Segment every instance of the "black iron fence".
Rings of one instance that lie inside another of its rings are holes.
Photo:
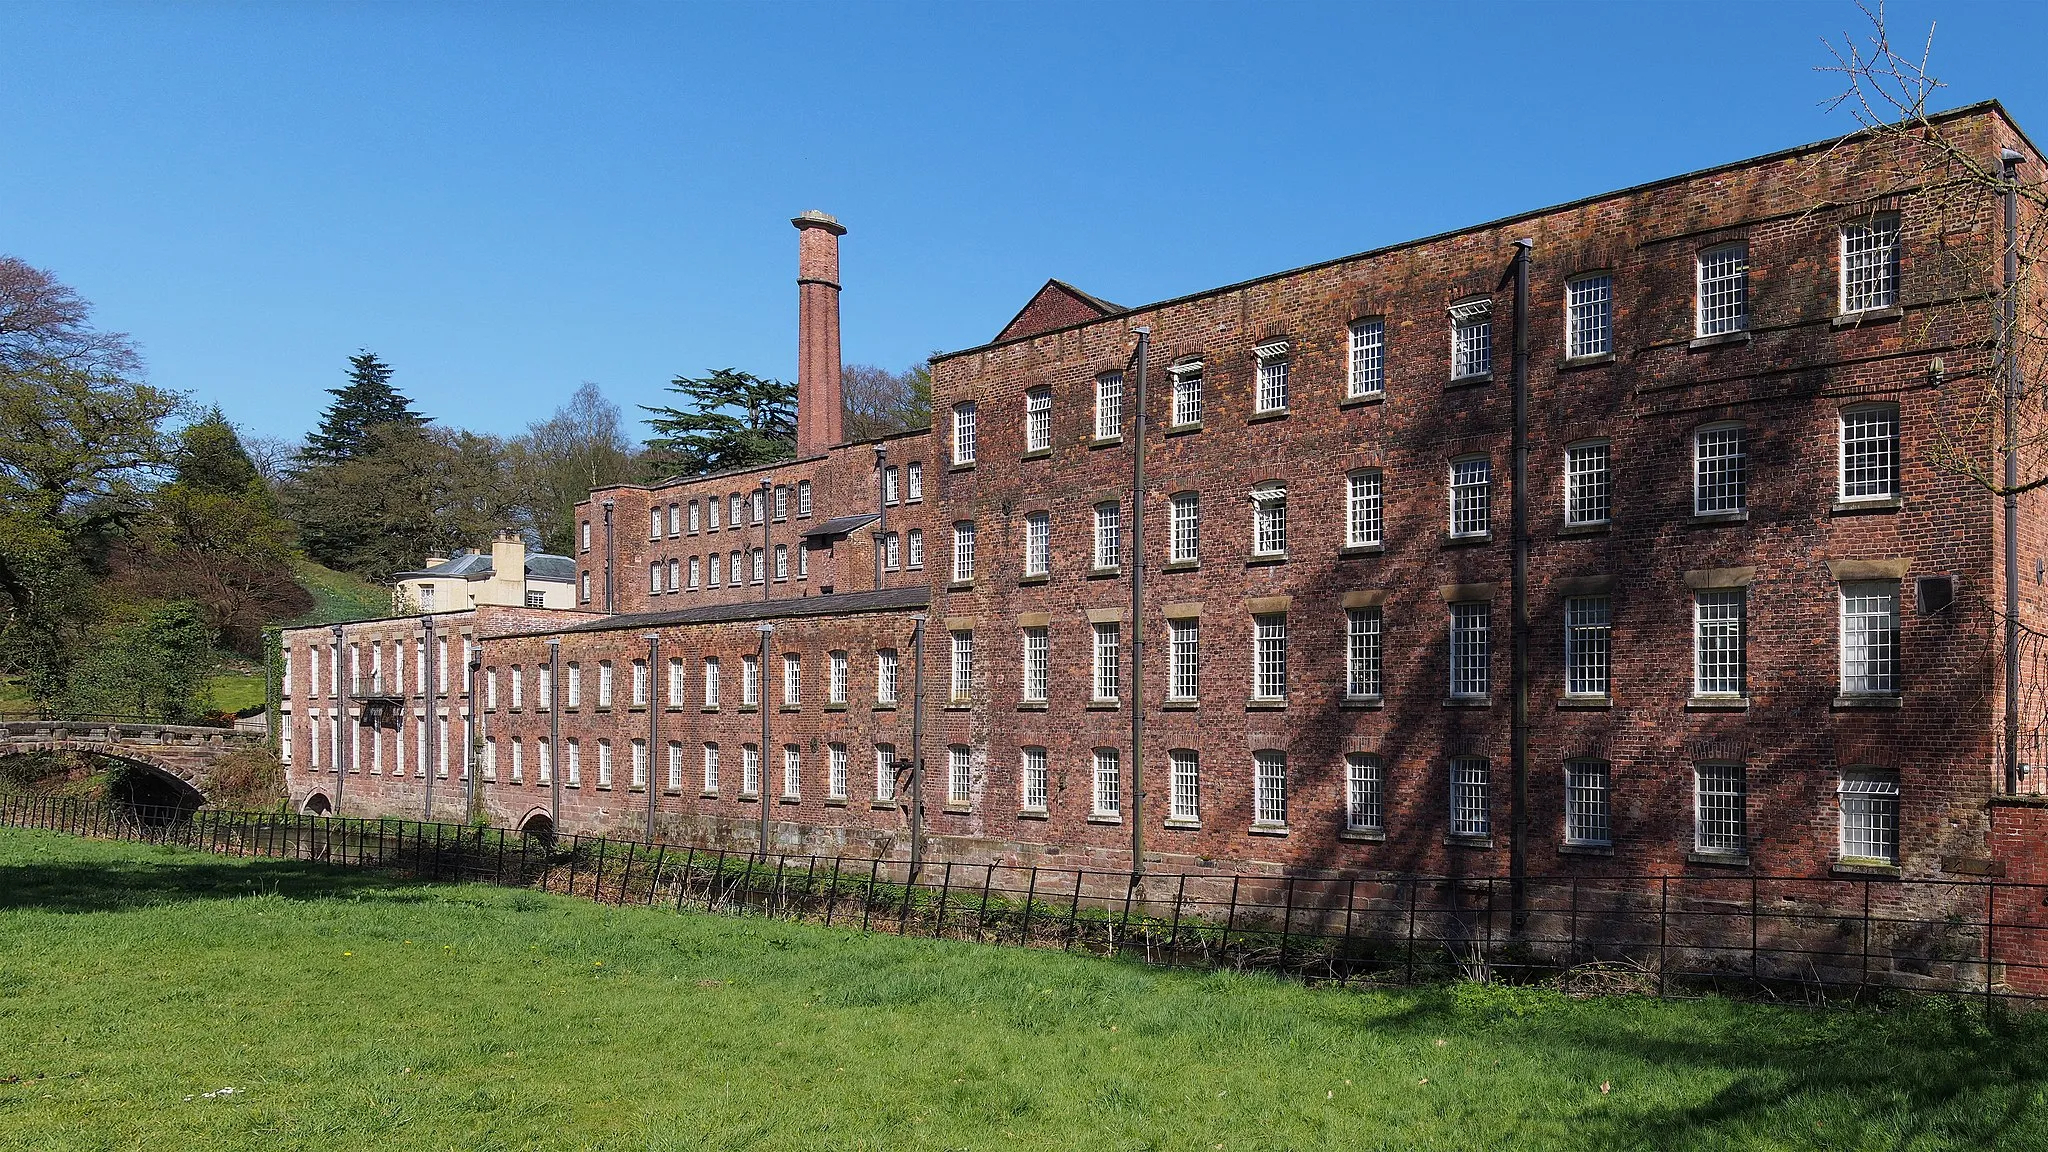
[[[1454,978],[1552,980],[1574,989],[1684,995],[1718,990],[1817,999],[1900,988],[2035,1000],[2048,995],[2048,886],[1981,879],[1905,880],[1883,877],[1658,876],[1474,877],[1391,875],[1316,877],[1198,872],[1148,875],[1134,885],[1128,872],[993,863],[929,862],[914,876],[905,860],[791,855],[412,821],[209,810],[189,813],[70,798],[0,795],[0,826],[49,829],[84,836],[171,843],[210,852],[369,867],[427,881],[477,882],[570,894],[606,903],[773,917],[911,936],[1084,951],[1163,965],[1265,969],[1315,980],[1398,983]]]

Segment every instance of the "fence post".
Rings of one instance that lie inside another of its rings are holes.
[[[1281,935],[1279,956],[1277,966],[1282,970],[1286,969],[1288,948],[1291,935],[1291,918],[1296,877],[1289,875],[1286,879],[1283,902],[1283,927]]]
[[[1342,960],[1340,980],[1347,983],[1351,970],[1351,962],[1352,932],[1356,893],[1356,878],[1352,877],[1347,880],[1347,897],[1344,930],[1340,948]]]
[[[676,901],[676,911],[679,912],[683,909],[688,887],[694,877],[694,860],[696,849],[692,844],[687,855],[682,877],[678,884],[678,893]]]
[[[622,907],[626,905],[630,898],[630,879],[632,866],[638,851],[637,844],[629,841],[625,846],[626,850],[626,858],[620,881],[621,885],[621,896],[618,903]]]
[[[1170,965],[1171,958],[1177,951],[1178,929],[1181,919],[1187,878],[1187,874],[1183,871],[1179,876],[1174,906],[1172,923],[1167,947]]]
[[[871,868],[862,905],[862,932],[868,932],[873,901],[874,890],[880,861],[878,857],[871,859]]]
[[[1034,863],[1030,867],[1027,885],[1027,893],[1020,931],[1020,946],[1029,947],[1029,927],[1035,901],[1035,888],[1037,867]]]
[[[1063,939],[1063,948],[1070,948],[1074,939],[1078,917],[1078,905],[1081,895],[1083,880],[1083,871],[1077,867],[1075,871],[1075,883],[1068,924]]]
[[[1226,925],[1219,951],[1219,957],[1228,955],[1237,909],[1241,876],[1233,875]]]
[[[776,871],[769,890],[764,900],[764,915],[774,916],[777,901],[781,898],[783,877],[787,856],[783,854],[778,854]],[[786,900],[784,906],[786,910]]]
[[[943,927],[950,895],[950,877],[954,862],[948,860],[945,864],[943,872],[939,904],[933,930],[933,939],[943,938]]]
[[[977,918],[977,929],[976,938],[978,942],[987,936],[987,915],[994,865],[988,863],[985,867],[984,884],[982,888],[980,906]]]
[[[842,858],[835,855],[834,868],[829,888],[824,925],[829,928],[835,910],[840,881]]]

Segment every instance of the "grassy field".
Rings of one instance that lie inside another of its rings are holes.
[[[1078,956],[888,938],[774,922],[614,908],[520,891],[399,884],[370,873],[0,831],[0,1147],[11,1149],[1467,1149],[2040,1148],[2048,1145],[2048,1024],[1935,1001],[1896,1011],[1810,1011],[1717,1001],[1574,1000],[1552,993],[1474,985],[1385,992],[1314,989],[1258,976],[1168,972]]]
[[[390,614],[392,606],[390,587],[370,583],[356,576],[327,568],[302,558],[297,565],[297,582],[314,598],[315,606],[311,612],[295,620],[280,622],[283,626],[294,627],[378,617]]]

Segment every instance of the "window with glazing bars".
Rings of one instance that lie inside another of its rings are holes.
[[[1025,448],[1027,452],[1050,449],[1052,442],[1051,419],[1052,393],[1050,388],[1042,387],[1027,391],[1025,401]]]
[[[952,580],[956,583],[971,582],[975,577],[975,560],[976,528],[972,521],[955,522]]]
[[[893,799],[896,768],[896,750],[892,744],[877,744],[875,750],[875,799],[886,801]]]
[[[1120,814],[1121,789],[1120,784],[1120,750],[1111,748],[1097,748],[1093,754],[1093,815],[1114,816]]]
[[[893,704],[898,702],[899,660],[897,651],[893,649],[882,649],[877,652],[877,702],[883,704]]]
[[[1449,527],[1451,536],[1465,537],[1484,535],[1490,531],[1490,460],[1484,457],[1455,460],[1450,466],[1449,505]]]
[[[1022,629],[1021,644],[1022,658],[1021,699],[1027,702],[1043,702],[1047,700],[1049,665],[1049,630],[1044,627],[1027,627]]]
[[[847,654],[843,651],[834,651],[829,654],[828,703],[843,704],[848,700],[849,665]]]
[[[650,508],[650,539],[660,539],[662,532],[662,510],[658,507]]]
[[[703,672],[703,707],[717,708],[720,702],[721,676],[721,662],[715,658],[705,658]]]
[[[1257,383],[1255,395],[1255,411],[1260,413],[1284,410],[1288,407],[1289,369],[1289,350],[1285,341],[1260,345],[1257,350],[1258,362]]]
[[[682,786],[683,745],[679,742],[672,741],[667,744],[667,761],[665,785],[666,789],[672,791],[679,791]]]
[[[767,513],[765,495],[758,489],[749,495],[750,522],[757,525],[761,523]]]
[[[1346,757],[1346,830],[1377,833],[1384,830],[1384,800],[1382,767],[1377,756],[1366,753],[1348,753]]]
[[[951,695],[953,699],[966,699],[971,693],[973,669],[973,634],[970,630],[951,631]]]
[[[786,486],[775,486],[774,493],[773,516],[775,520],[781,521],[787,518],[788,512],[788,499],[789,491]]]
[[[693,555],[688,562],[688,582],[687,587],[693,591],[700,587],[702,574],[701,559]]]
[[[786,545],[777,544],[774,548],[774,578],[779,581],[787,580],[789,575],[788,556],[788,550]]]
[[[1700,429],[1695,435],[1695,514],[1703,515],[1743,511],[1746,507],[1746,433],[1742,425],[1719,425]]]
[[[885,503],[893,505],[900,501],[900,471],[898,467],[891,465],[883,468],[883,487]]]
[[[688,531],[693,534],[701,532],[701,509],[698,501],[692,500],[689,505],[688,522]]]
[[[1254,488],[1251,493],[1253,514],[1252,551],[1255,556],[1281,556],[1287,552],[1287,515],[1285,486],[1276,484],[1265,484]]]
[[[795,745],[785,745],[783,751],[784,768],[783,775],[783,795],[788,796],[796,796],[800,794],[801,771],[801,757],[800,748]]]
[[[976,450],[976,408],[972,402],[955,406],[953,413],[953,461],[957,464],[974,463]]]
[[[722,580],[723,562],[718,555],[714,554],[708,557],[709,571],[709,587],[715,589],[721,586]]]
[[[1348,609],[1346,613],[1347,623],[1347,665],[1346,696],[1356,698],[1381,697],[1382,608],[1375,606]]]
[[[1021,751],[1021,783],[1020,808],[1030,811],[1044,811],[1047,806],[1048,794],[1047,749],[1039,746],[1026,746]]]
[[[1382,544],[1382,475],[1378,469],[1350,473],[1347,478],[1346,527],[1345,543],[1347,547],[1370,547]]]
[[[1384,321],[1379,318],[1354,322],[1349,328],[1349,366],[1347,396],[1354,399],[1380,395],[1384,392]]]
[[[1611,510],[1610,447],[1605,441],[1571,446],[1566,450],[1565,469],[1565,503],[1566,523],[1573,525],[1604,523],[1610,519]]]
[[[1168,620],[1170,672],[1168,686],[1168,699],[1189,702],[1198,698],[1200,655],[1200,619],[1190,618]]]
[[[844,744],[835,742],[828,745],[828,798],[842,800],[848,798],[849,774],[848,751]]]
[[[1177,749],[1169,751],[1170,779],[1169,811],[1168,818],[1173,821],[1196,822],[1200,818],[1199,756],[1195,750]]]
[[[679,591],[681,587],[681,559],[673,558],[667,561],[668,570],[667,577],[668,591],[673,592]]]
[[[1490,834],[1490,817],[1489,794],[1490,766],[1487,759],[1479,757],[1455,757],[1451,763],[1450,781],[1451,833],[1457,836],[1486,836]]]
[[[633,660],[631,667],[632,674],[631,687],[631,702],[633,706],[645,706],[648,702],[648,668],[645,660]]]
[[[1846,583],[1840,589],[1841,639],[1841,691],[1846,695],[1892,694],[1898,690],[1898,584],[1889,582]]]
[[[1093,567],[1098,570],[1113,569],[1121,565],[1121,512],[1120,505],[1112,503],[1097,504],[1093,509],[1094,531]]]
[[[1696,766],[1696,833],[1695,846],[1698,851],[1729,854],[1746,852],[1746,789],[1743,767],[1733,764],[1702,764]]]
[[[647,746],[643,740],[635,739],[630,743],[631,766],[631,787],[644,788],[647,784],[648,765],[647,760]]]
[[[1490,693],[1490,604],[1485,602],[1462,602],[1450,604],[1450,695],[1457,698],[1483,698]]]
[[[801,656],[794,654],[785,654],[783,660],[782,702],[784,706],[795,707],[801,705]]]
[[[580,740],[571,737],[566,743],[566,753],[564,769],[565,783],[572,787],[580,787],[581,780],[580,771]],[[425,746],[421,750],[421,773],[424,774]]]
[[[1608,762],[1588,759],[1567,761],[1565,765],[1565,841],[1572,844],[1603,845],[1611,843],[1610,801],[1609,796],[1610,772]]]
[[[971,760],[970,748],[962,745],[953,745],[948,748],[949,767],[948,774],[948,802],[955,804],[964,804],[970,802],[972,783]]]
[[[1568,358],[1579,358],[1609,354],[1612,349],[1612,304],[1611,277],[1605,273],[1581,277],[1568,282],[1566,289],[1566,341]]]
[[[922,497],[922,465],[920,461],[913,461],[908,464],[906,471],[906,499],[910,502],[920,502]]]
[[[1900,217],[1887,212],[1844,226],[1841,231],[1841,308],[1844,314],[1891,307],[1898,303]]]
[[[1697,334],[1702,337],[1726,334],[1745,330],[1747,326],[1747,244],[1735,243],[1708,249],[1699,255],[1697,263]]]
[[[1254,617],[1254,638],[1255,642],[1253,696],[1262,700],[1281,700],[1287,696],[1287,627],[1285,614],[1262,614]]]
[[[1199,560],[1199,496],[1194,493],[1179,493],[1170,498],[1170,563],[1193,563]]]
[[[1029,513],[1025,517],[1023,573],[1026,577],[1045,576],[1050,572],[1050,539],[1049,513],[1042,511]]]
[[[1846,859],[1896,863],[1898,855],[1899,815],[1899,786],[1896,780],[1879,775],[1858,773],[1845,776],[1839,784],[1840,822],[1840,855]]]
[[[1273,750],[1253,752],[1255,775],[1254,826],[1282,829],[1287,824],[1288,807],[1286,759],[1284,752]]]
[[[741,705],[752,706],[759,704],[760,688],[760,670],[758,657],[753,655],[742,656],[742,696]]]
[[[1096,623],[1092,629],[1094,652],[1093,700],[1101,701],[1120,700],[1120,625],[1115,623]]]
[[[800,481],[797,487],[797,511],[799,516],[809,516],[812,511],[812,491],[810,481]]]
[[[762,549],[756,548],[750,551],[750,558],[752,578],[752,582],[756,584],[762,583],[765,575],[765,557]]]
[[[714,743],[705,743],[702,749],[702,789],[707,792],[716,792],[720,787],[720,760],[719,747]]]
[[[743,583],[744,579],[742,563],[742,553],[738,551],[729,552],[728,561],[728,584],[737,586]]]
[[[890,532],[883,535],[884,565],[885,570],[894,571],[900,567],[901,561],[901,539],[898,533]]]
[[[1484,376],[1491,372],[1491,301],[1473,301],[1451,307],[1452,329],[1451,333],[1452,377],[1456,379]]]
[[[1095,427],[1095,438],[1099,440],[1113,439],[1122,436],[1122,411],[1123,377],[1121,373],[1107,373],[1096,380]]]
[[[1739,696],[1745,691],[1745,625],[1746,593],[1741,589],[1698,592],[1695,601],[1695,671],[1694,694],[1704,696]]]
[[[1576,696],[1605,696],[1610,690],[1611,642],[1610,599],[1606,595],[1568,597],[1565,601],[1565,632],[1566,694]]]
[[[663,565],[658,561],[649,563],[649,594],[660,594],[663,590]],[[422,591],[432,591],[430,587]],[[423,607],[431,607],[431,605],[423,605]]]
[[[566,703],[568,707],[579,707],[581,703],[582,691],[582,681],[580,663],[572,662],[568,665],[566,681]]]
[[[1173,386],[1173,424],[1177,426],[1188,426],[1200,423],[1203,418],[1203,367],[1199,362],[1191,365],[1176,366],[1171,371]]]
[[[1890,498],[1899,494],[1898,410],[1888,404],[1843,409],[1840,419],[1840,495],[1843,500]]]

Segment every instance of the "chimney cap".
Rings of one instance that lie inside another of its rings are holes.
[[[836,236],[844,235],[847,230],[834,216],[812,208],[791,219],[791,223],[800,230],[812,228],[824,228]]]

